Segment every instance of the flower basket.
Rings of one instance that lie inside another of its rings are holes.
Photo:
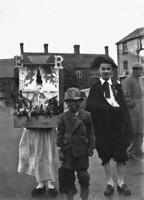
[[[20,116],[14,115],[14,128],[25,128],[23,127],[28,128],[56,128],[57,126],[58,115],[56,116],[49,117],[48,115],[48,117],[44,116],[33,116],[29,119],[28,120],[27,116]]]

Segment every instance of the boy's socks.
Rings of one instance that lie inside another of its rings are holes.
[[[54,189],[55,188],[54,184],[52,180],[48,180],[47,185],[49,189]]]
[[[36,189],[41,188],[45,187],[44,186],[44,183],[40,182],[39,184],[38,182],[38,186],[37,184]]]
[[[117,183],[117,185],[121,187],[124,183],[124,181],[122,180],[118,180]]]
[[[114,185],[114,183],[112,179],[110,179],[109,181],[108,179],[107,185],[115,186]]]

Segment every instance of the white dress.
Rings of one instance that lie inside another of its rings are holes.
[[[28,129],[24,128],[19,145],[19,157],[18,172],[24,172],[30,175],[35,176],[37,182],[48,181],[46,180],[50,179],[54,182],[56,182],[58,173],[57,173],[59,165],[57,150],[56,145],[56,129],[53,128],[49,129]]]

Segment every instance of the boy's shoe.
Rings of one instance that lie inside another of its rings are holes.
[[[57,188],[50,189],[52,188],[48,189],[48,193],[52,196],[57,196],[57,192],[58,193],[56,189]]]
[[[113,186],[109,184],[107,184],[106,191],[105,189],[104,194],[105,196],[109,196],[109,195],[113,194],[114,190],[114,186]]]
[[[71,194],[66,194],[67,200],[74,200],[73,196],[75,195]]]
[[[133,160],[137,160],[137,156],[135,154],[131,153],[132,154],[128,154],[128,158]]]
[[[120,186],[117,186],[117,191],[121,194],[128,196],[131,195],[131,192],[128,188],[126,184],[122,184],[121,188]]]
[[[45,186],[41,188],[38,188],[34,187],[31,193],[32,197],[33,196],[43,195],[46,191],[46,187]]]
[[[57,192],[58,193],[52,180],[48,180],[47,187],[48,185],[48,193],[52,196],[57,196]]]

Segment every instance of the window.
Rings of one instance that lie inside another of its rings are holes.
[[[0,82],[0,96],[1,98],[5,96],[4,91],[4,82]]]
[[[125,75],[128,75],[129,74],[128,65],[128,61],[126,60],[124,61],[123,62],[123,68]]]
[[[140,42],[140,44],[141,48],[139,49],[144,49],[144,38],[142,38]]]
[[[91,70],[90,73],[90,77],[92,78],[99,77],[99,72],[95,71],[96,70]]]
[[[82,78],[83,75],[82,70],[77,70],[76,73],[78,78]]]
[[[124,61],[123,62],[123,68],[124,70],[128,70],[128,61],[126,60]]]
[[[128,53],[127,42],[123,43],[123,54],[124,54]]]

